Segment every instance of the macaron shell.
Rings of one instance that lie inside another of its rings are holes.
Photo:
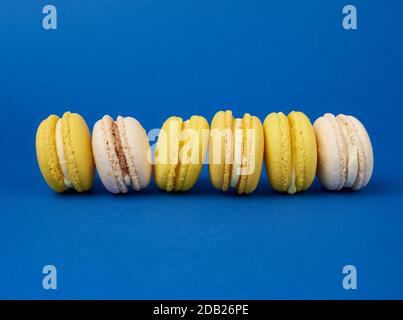
[[[190,120],[187,121],[188,125],[184,133],[181,138],[186,143],[182,145],[180,152],[182,153],[180,160],[181,162],[178,177],[184,176],[181,182],[177,178],[175,190],[180,191],[186,191],[193,187],[199,177],[203,164],[206,153],[208,141],[209,126],[207,120],[200,116],[192,116]],[[188,143],[188,147],[184,145]]]
[[[176,177],[176,170],[179,163],[179,149],[180,135],[182,128],[182,119],[178,117],[171,117],[164,122],[158,139],[155,152],[155,159],[154,176],[158,188],[168,191],[173,191]]]
[[[248,173],[244,193],[247,194],[251,193],[257,188],[260,178],[261,174],[263,157],[264,149],[264,138],[263,127],[261,122],[256,116],[252,116],[250,120],[250,131],[252,135],[247,139],[251,138],[251,143],[247,145],[249,146],[247,152],[247,161],[250,162],[249,166],[250,170]]]
[[[92,137],[92,144],[93,154],[95,161],[97,170],[103,185],[110,192],[116,194],[121,193],[117,182],[114,176],[114,171],[112,167],[110,159],[108,150],[106,148],[105,136],[104,131],[107,128],[103,128],[102,118],[96,122],[93,128]]]
[[[92,186],[94,178],[94,162],[92,153],[91,140],[89,129],[85,121],[80,114],[67,112],[63,115],[62,122],[64,148],[69,176],[76,191],[81,192],[89,190]]]
[[[308,117],[301,112],[291,112],[288,116],[290,127],[292,152],[293,160],[295,167],[295,172],[296,178],[295,183],[297,192],[308,189],[311,185],[315,177],[317,165],[317,151],[315,134],[311,123]]]
[[[361,188],[366,186],[371,178],[372,176],[374,163],[373,152],[371,141],[366,129],[365,128],[363,124],[356,118],[352,116],[348,116],[349,118],[354,124],[357,134],[359,137],[362,144],[365,160],[365,175]]]
[[[291,141],[289,123],[287,117],[281,112],[277,113],[272,113],[267,116],[264,122],[263,129],[264,127],[264,159],[266,171],[271,185],[274,190],[281,192],[286,192],[291,179]]]
[[[345,182],[345,173],[343,167],[343,162],[345,147],[343,144],[344,140],[337,140],[336,126],[340,125],[337,123],[331,123],[332,119],[329,113],[329,115],[318,118],[313,125],[317,143],[318,161],[317,173],[320,183],[329,190],[338,190],[342,188]],[[338,121],[335,118],[334,121]]]
[[[146,132],[139,122],[135,119],[131,117],[125,117],[124,122],[128,143],[134,163],[137,176],[140,186],[140,188],[144,188],[148,186],[150,182],[152,173],[152,169],[151,152],[149,141]]]
[[[58,160],[56,146],[55,135],[56,125],[59,118],[55,115],[50,115],[49,117],[41,122],[36,133],[36,151],[38,164],[43,177],[50,188],[57,192],[62,192],[67,189],[64,185],[63,175]]]
[[[221,189],[223,184],[224,172],[225,160],[224,162],[225,154],[225,137],[224,133],[225,127],[225,111],[220,111],[215,114],[212,120],[210,128],[209,158],[209,173],[211,182],[216,189]]]

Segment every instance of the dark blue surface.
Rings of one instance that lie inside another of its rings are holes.
[[[48,2],[3,0],[0,15],[0,102],[3,116],[2,181],[0,188],[0,298],[213,298],[244,299],[287,298],[403,298],[403,243],[402,140],[403,3],[398,1],[353,1],[358,10],[358,31],[345,31],[341,26],[343,6],[351,1],[233,1],[194,0],[170,1],[142,0],[134,1],[52,1],[58,8],[58,31],[46,31],[41,27],[42,7]],[[243,197],[216,192],[210,184],[206,166],[195,188],[186,194],[168,194],[157,191],[153,183],[145,192],[114,197],[105,191],[97,178],[93,191],[85,195],[53,193],[42,180],[36,161],[34,140],[37,124],[49,114],[70,110],[83,114],[90,127],[105,114],[135,116],[147,130],[159,127],[170,114],[186,117],[200,113],[210,121],[215,112],[227,107],[240,117],[245,111],[259,116],[261,120],[271,111],[303,110],[312,121],[325,112],[353,114],[365,124],[372,139],[375,157],[374,175],[368,187],[360,192],[326,192],[316,183],[307,193],[289,196],[272,193],[264,171],[258,190],[252,195]],[[358,268],[358,291],[345,291],[342,286],[342,266],[352,264]],[[58,291],[42,290],[42,266],[55,264],[58,271]]]

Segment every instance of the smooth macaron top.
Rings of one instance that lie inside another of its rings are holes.
[[[173,116],[167,119],[164,123],[160,131],[155,151],[155,164],[154,168],[155,180],[158,188],[168,191],[186,191],[193,187],[199,177],[203,164],[207,148],[208,140],[209,126],[207,120],[200,116],[193,116],[184,122],[182,118]]]
[[[150,147],[148,138],[144,129],[138,121],[131,117],[126,117],[118,116],[115,122],[109,115],[105,115],[104,117],[96,122],[93,129],[92,142],[93,152],[98,173],[105,188],[112,193],[127,193],[130,187],[137,191],[147,186],[150,182],[152,169]]]
[[[367,185],[372,175],[373,169],[373,154],[371,142],[368,134],[365,128],[359,120],[352,116],[345,115],[341,114],[337,116],[328,113],[314,121],[314,126],[318,149],[318,168],[317,173],[319,180],[324,187],[330,190],[339,190],[343,188],[350,188],[354,190],[359,190]]]
[[[49,186],[55,191],[60,192],[72,188],[79,192],[86,191],[90,189],[93,183],[94,175],[94,168],[89,129],[85,121],[79,114],[66,112],[61,119],[55,115],[51,115],[46,119],[42,121],[38,128],[36,136],[36,149],[38,162],[42,175]]]
[[[209,167],[210,179],[214,187],[223,191],[227,191],[230,187],[235,188],[238,194],[247,194],[253,192],[257,187],[260,177],[263,155],[263,129],[260,120],[256,117],[246,113],[243,118],[234,118],[230,110],[216,112],[211,123],[209,154]]]
[[[272,113],[267,116],[263,124],[265,140],[265,166],[272,188],[280,192],[286,192],[290,194],[308,189],[311,185],[315,177],[317,162],[317,155],[315,134],[309,118],[301,112],[292,111],[287,117],[282,113]]]

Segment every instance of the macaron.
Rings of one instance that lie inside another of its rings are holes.
[[[155,152],[155,164],[154,168],[155,180],[158,188],[169,192],[174,191],[186,191],[192,188],[196,182],[201,172],[207,149],[209,129],[208,123],[206,119],[200,116],[192,116],[189,120],[183,121],[183,118],[172,116],[165,121],[158,137]]]
[[[150,182],[152,171],[152,167],[150,146],[146,131],[137,120],[131,117],[125,117],[119,116],[114,121],[109,115],[105,115],[104,117],[96,122],[93,129],[92,140],[92,147],[97,170],[104,187],[110,192],[115,194],[128,192],[130,188],[138,191],[148,186]]]
[[[87,125],[82,116],[76,113],[66,112],[61,119],[55,115],[51,115],[40,123],[36,135],[36,152],[38,162],[42,175],[50,188],[57,192],[62,192],[68,189],[74,189],[79,192],[83,192],[89,190],[93,184],[94,174],[94,166],[91,145],[90,133]]]
[[[266,118],[264,122],[265,151],[264,155],[266,172],[273,189],[280,192],[286,192],[290,194],[306,190],[311,186],[315,176],[317,164],[317,152],[315,134],[311,123],[308,117],[301,112],[292,111],[287,117],[282,112],[269,114]]]
[[[343,188],[350,188],[353,190],[359,190],[367,185],[372,175],[374,159],[371,141],[365,128],[361,122],[353,116],[340,114],[341,115],[335,116],[329,112],[315,120],[314,127],[318,149],[318,168],[317,173],[319,180],[324,187],[330,190],[339,190]]]
[[[256,188],[260,179],[263,157],[264,140],[263,133],[263,128],[260,120],[256,117],[246,113],[243,118],[235,118],[230,110],[216,112],[211,124],[209,152],[209,168],[210,180],[215,188],[225,192],[231,188],[235,188],[238,194],[248,194],[253,192]]]

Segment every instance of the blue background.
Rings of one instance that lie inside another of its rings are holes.
[[[3,116],[2,181],[0,188],[0,298],[83,298],[198,299],[337,298],[403,298],[402,142],[403,3],[399,1],[299,1],[217,0],[51,1],[58,8],[58,30],[46,32],[42,27],[42,8],[48,1],[3,0],[0,12],[0,104]],[[365,124],[372,139],[375,157],[374,175],[368,187],[359,192],[327,192],[316,182],[308,192],[292,196],[277,194],[271,190],[264,170],[257,192],[249,196],[219,193],[211,186],[206,165],[196,186],[187,194],[168,194],[158,191],[153,183],[143,192],[120,196],[109,195],[97,179],[93,190],[86,195],[53,193],[42,180],[35,156],[35,132],[40,121],[52,113],[60,115],[67,109],[82,114],[90,127],[105,114],[135,116],[147,130],[159,127],[168,116],[177,115],[187,118],[200,113],[210,121],[216,111],[229,107],[239,117],[246,111],[262,119],[272,111],[302,110],[313,121],[325,112],[353,114]],[[358,12],[358,31],[347,31],[342,28],[342,7],[347,4],[356,4]],[[42,266],[54,264],[58,271],[58,291],[42,290]],[[342,268],[348,264],[356,265],[358,272],[358,290],[344,291]]]

